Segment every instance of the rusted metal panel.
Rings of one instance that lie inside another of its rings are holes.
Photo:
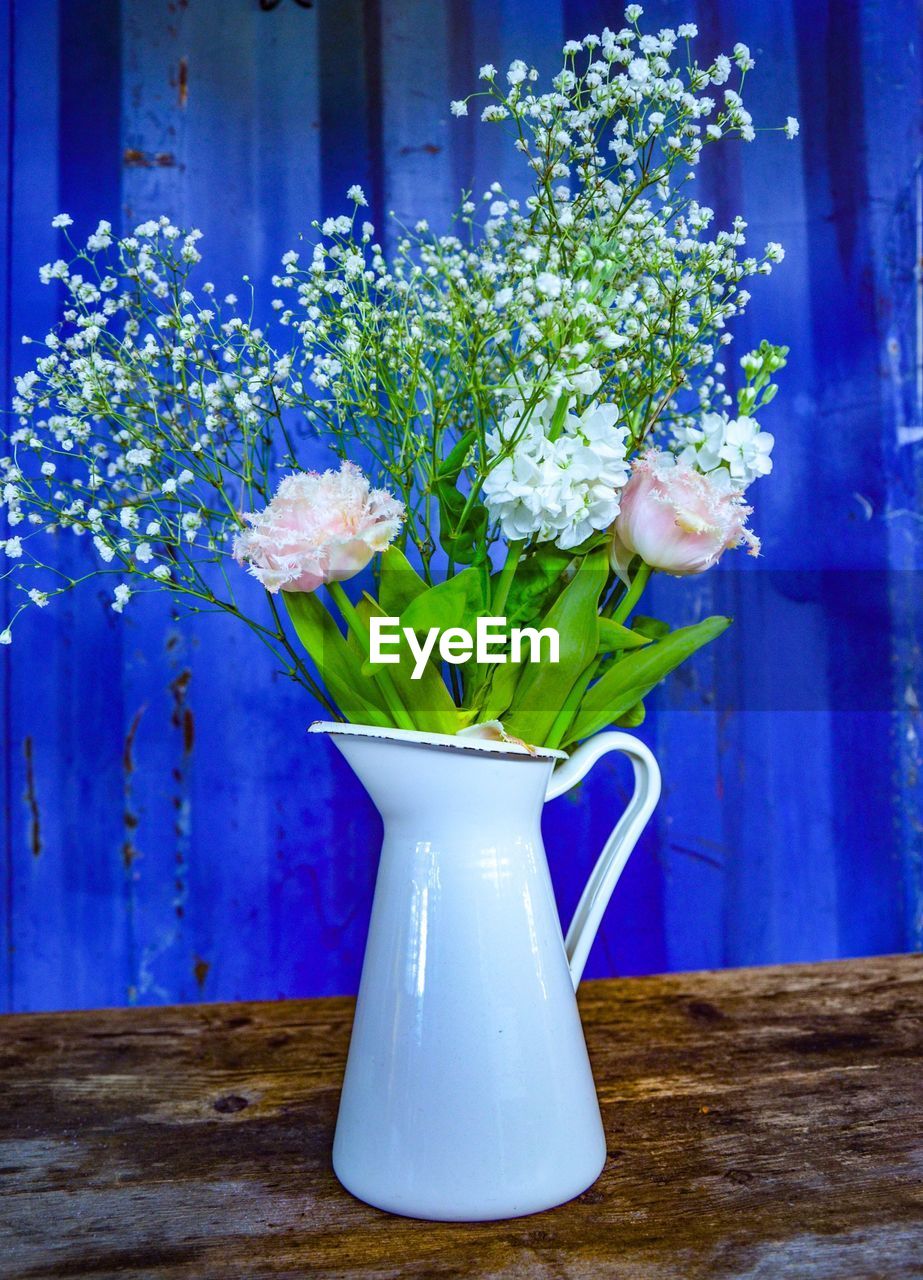
[[[792,344],[792,359],[765,425],[779,436],[776,473],[755,494],[766,558],[751,571],[731,563],[696,583],[657,583],[652,606],[675,618],[734,611],[736,627],[658,694],[642,735],[655,745],[666,775],[661,813],[620,885],[587,971],[602,974],[895,950],[920,941],[923,923],[919,754],[921,410],[914,393],[920,325],[915,193],[919,171],[920,17],[909,0],[888,5],[817,1],[753,6],[738,0],[664,0],[645,6],[651,24],[697,20],[705,55],[744,39],[757,57],[751,104],[758,123],[802,117],[800,142],[769,136],[702,169],[699,186],[722,220],[743,210],[755,241],[783,240],[788,258],[758,290],[738,348],[761,334]],[[2,664],[5,1002],[10,1009],[348,992],[357,981],[375,867],[378,821],[356,783],[323,743],[303,738],[315,708],[279,678],[248,633],[219,618],[173,619],[168,601],[139,599],[120,622],[93,588],[23,624]],[[250,273],[265,308],[272,267],[314,219],[341,211],[346,186],[359,181],[385,235],[388,211],[444,222],[461,188],[521,184],[517,161],[497,130],[449,117],[448,100],[473,87],[480,64],[527,56],[547,73],[563,40],[615,21],[612,6],[587,0],[376,0],[318,3],[194,0],[1,0],[0,93],[8,155],[0,180],[8,216],[0,226],[3,384],[26,362],[18,335],[43,331],[54,315],[55,295],[36,284],[36,267],[60,252],[49,219],[65,207],[84,236],[102,216],[127,226],[161,212],[204,230],[202,278],[240,294]],[[616,763],[549,808],[545,832],[565,917],[628,785]]]

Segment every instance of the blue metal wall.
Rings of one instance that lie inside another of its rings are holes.
[[[658,819],[618,888],[587,971],[594,975],[882,952],[919,946],[923,932],[923,816],[919,746],[921,463],[920,362],[920,28],[914,3],[850,0],[666,0],[646,6],[651,23],[698,21],[706,53],[743,39],[758,58],[749,102],[759,123],[801,117],[797,145],[772,135],[702,170],[701,192],[723,215],[742,209],[757,241],[784,240],[787,261],[756,293],[745,335],[791,343],[794,354],[766,426],[778,435],[776,472],[755,491],[765,558],[750,569],[732,562],[693,584],[658,583],[656,604],[677,619],[720,609],[738,615],[733,630],[661,692],[642,732],[660,756],[667,786]],[[165,600],[134,603],[121,623],[93,588],[17,627],[15,646],[2,652],[3,1007],[15,1010],[174,1000],[326,994],[356,988],[373,881],[378,827],[368,802],[329,746],[302,733],[315,710],[275,675],[248,633],[218,620],[175,621]],[[314,217],[340,211],[344,188],[359,180],[381,211],[445,221],[462,186],[511,177],[514,162],[496,130],[449,118],[446,103],[472,86],[479,64],[522,56],[550,69],[563,40],[619,21],[618,6],[581,0],[320,0],[263,6],[250,0],[0,0],[0,70],[2,386],[26,363],[19,335],[45,331],[55,299],[36,284],[36,267],[60,251],[50,217],[65,209],[85,234],[104,216],[129,226],[160,211],[204,230],[207,275],[231,289],[247,270],[258,283]],[[547,812],[547,844],[565,917],[629,783],[615,761]]]

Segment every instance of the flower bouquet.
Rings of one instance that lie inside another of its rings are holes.
[[[450,228],[397,227],[385,238],[364,218],[361,188],[348,191],[352,212],[318,224],[310,252],[284,254],[266,324],[256,324],[254,290],[245,275],[245,301],[195,280],[200,232],[183,232],[162,216],[119,238],[105,220],[78,246],[59,215],[71,252],[40,271],[63,295],[63,321],[37,342],[42,354],[17,382],[9,454],[0,463],[9,534],[0,544],[27,606],[42,607],[88,578],[109,578],[116,613],[141,593],[163,589],[194,611],[223,610],[245,622],[334,719],[451,734],[488,721],[530,744],[567,748],[607,725],[638,725],[647,693],[672,669],[729,625],[719,617],[675,630],[633,612],[652,571],[697,575],[735,545],[758,553],[745,491],[771,470],[773,437],[757,425],[787,350],[767,343],[743,357],[735,395],[725,383],[729,324],[748,304],[745,282],[783,258],[779,244],[748,257],[742,217],[720,231],[689,185],[704,147],[756,136],[740,88],[754,62],[744,44],[702,67],[694,58],[694,25],[643,35],[634,4],[623,29],[566,43],[562,68],[544,92],[526,62],[480,68],[481,91],[450,105],[455,117],[482,103],[481,119],[507,129],[532,183],[523,199],[493,184],[479,202],[466,195]],[[55,549],[68,530],[96,553],[76,573],[67,571]],[[304,469],[304,453],[327,445],[338,464],[320,473]],[[359,597],[341,585],[372,564]],[[261,598],[244,589],[241,565],[266,588]],[[15,616],[0,634],[10,644]]]
[[[377,236],[358,186],[347,193],[353,211],[322,222],[309,251],[285,253],[264,322],[246,275],[244,303],[196,277],[200,236],[160,217],[118,237],[108,222],[40,274],[63,292],[63,321],[42,339],[36,365],[19,379],[0,492],[10,528],[1,545],[26,607],[42,607],[88,578],[108,578],[117,614],[144,592],[165,591],[194,611],[222,610],[243,621],[332,718],[322,725],[359,775],[385,820],[385,837],[333,1153],[336,1174],[360,1198],[394,1212],[429,1218],[501,1218],[558,1205],[595,1181],[607,1151],[574,995],[604,905],[660,794],[657,765],[645,744],[610,727],[640,724],[648,691],[730,622],[717,616],[675,630],[635,610],[651,574],[698,575],[734,546],[758,552],[746,491],[771,470],[773,437],[757,424],[787,350],[764,342],[743,358],[733,391],[724,364],[730,323],[748,304],[745,282],[783,258],[779,244],[748,257],[742,218],[721,230],[688,186],[704,147],[756,136],[739,89],[754,62],[744,44],[702,66],[694,59],[695,26],[641,33],[639,5],[628,6],[624,28],[565,44],[561,69],[546,90],[526,62],[480,68],[481,90],[450,108],[508,129],[530,180],[526,195],[492,185],[479,201],[465,195],[452,226],[434,231],[424,222]],[[636,790],[596,865],[564,939],[540,838],[540,809],[613,749],[632,759]],[[85,542],[93,558],[59,553],[67,531]],[[305,467],[326,448],[330,466]]]

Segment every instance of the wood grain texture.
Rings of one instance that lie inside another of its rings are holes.
[[[260,1280],[264,1277],[610,1277],[616,1280],[908,1280],[923,1273],[923,1085],[923,956],[907,956],[835,963],[591,982],[581,989],[580,1002],[608,1135],[609,1159],[600,1181],[576,1201],[553,1212],[496,1224],[431,1224],[387,1216],[352,1199],[333,1178],[329,1154],[352,1013],[348,999],[13,1016],[0,1021],[0,1228],[3,1280],[86,1278]]]
[[[764,542],[764,559],[728,558],[714,575],[656,582],[645,610],[681,624],[715,612],[735,615],[735,627],[653,695],[642,734],[661,762],[665,787],[657,815],[621,880],[588,964],[592,976],[824,958],[923,947],[923,535],[923,404],[917,396],[917,214],[923,69],[920,7],[915,0],[645,0],[645,27],[698,23],[700,61],[743,40],[758,62],[746,96],[759,128],[800,116],[799,141],[762,133],[754,146],[718,148],[703,161],[695,185],[723,228],[737,211],[749,220],[752,249],[781,239],[787,260],[755,293],[727,365],[763,335],[793,347],[780,394],[761,424],[778,437],[773,478],[754,489],[754,526]],[[167,598],[137,596],[119,619],[104,581],[17,620],[15,644],[0,653],[0,1008],[14,1010],[341,994],[357,988],[379,843],[378,821],[361,788],[329,743],[304,741],[301,730],[318,713],[232,618],[173,618]],[[463,187],[480,197],[494,178],[522,198],[527,174],[502,129],[450,116],[448,102],[478,86],[478,66],[524,57],[549,74],[564,41],[621,21],[611,0],[279,0],[0,0],[0,392],[35,359],[19,337],[45,335],[61,298],[37,282],[37,267],[67,251],[51,217],[67,210],[81,239],[105,216],[121,231],[164,212],[205,232],[199,280],[246,298],[242,272],[252,274],[260,323],[270,314],[270,274],[285,249],[310,253],[311,221],[344,212],[346,188],[359,182],[383,238],[395,234],[388,208],[444,231]],[[625,761],[601,762],[583,788],[547,807],[546,842],[565,924],[630,783]],[[81,575],[91,562],[87,539],[59,551]],[[0,576],[0,623],[15,610],[14,580]],[[300,465],[327,465],[315,441]]]

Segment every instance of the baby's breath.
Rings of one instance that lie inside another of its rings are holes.
[[[246,622],[277,653],[290,676],[324,697],[279,623],[239,601],[228,561],[245,512],[265,506],[284,472],[304,469],[298,457],[306,434],[320,435],[342,459],[361,449],[407,508],[404,530],[429,581],[439,537],[453,558],[462,554],[456,532],[469,520],[478,531],[469,557],[486,564],[498,539],[555,537],[570,548],[617,510],[616,490],[633,456],[657,435],[668,448],[750,477],[768,471],[768,440],[751,417],[755,400],[734,421],[723,370],[730,325],[750,300],[745,283],[783,259],[780,244],[751,253],[742,217],[722,227],[691,186],[704,147],[754,138],[741,87],[754,62],[745,44],[701,64],[694,55],[695,24],[641,32],[641,5],[629,5],[624,28],[566,42],[559,71],[547,86],[527,61],[482,65],[476,91],[449,104],[453,116],[475,115],[506,130],[531,183],[524,200],[495,182],[481,194],[466,192],[449,227],[431,228],[424,219],[387,237],[361,214],[368,200],[358,184],[346,192],[351,211],[315,224],[313,242],[284,254],[272,282],[269,329],[253,323],[249,277],[222,299],[211,280],[195,286],[201,234],[157,217],[120,236],[103,220],[82,246],[70,240],[71,217],[57,215],[63,255],[41,267],[39,278],[63,291],[63,318],[48,334],[27,336],[35,364],[16,380],[9,454],[0,461],[0,499],[10,530],[0,545],[0,573],[22,575],[21,607],[39,606],[92,575],[112,575],[112,608],[120,614],[144,590],[168,590],[194,609],[224,609]],[[525,493],[513,502],[503,479],[526,474],[540,468],[569,515],[550,514]],[[92,563],[77,577],[63,571],[53,548],[66,533],[83,539]],[[756,386],[776,355],[767,347],[755,366]],[[782,131],[794,139],[799,123],[789,116]],[[447,484],[464,509],[446,501]]]

